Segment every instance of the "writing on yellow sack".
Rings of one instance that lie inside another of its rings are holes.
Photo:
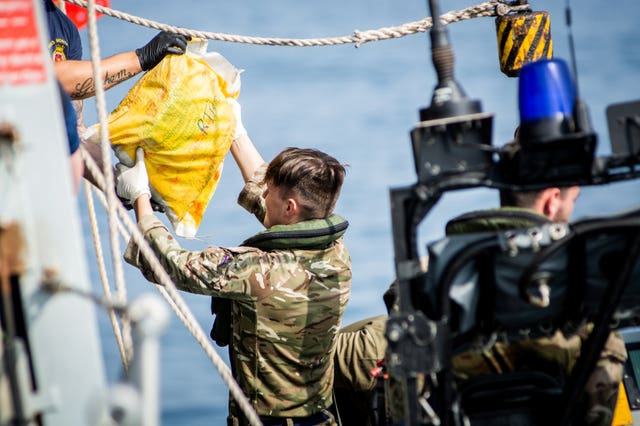
[[[118,159],[125,164],[132,165],[137,147],[142,146],[145,152],[145,161],[154,200],[163,206],[176,234],[185,237],[195,236],[205,211],[214,193],[220,179],[224,158],[230,149],[236,122],[231,106],[227,102],[227,98],[237,98],[240,90],[240,72],[221,55],[215,52],[203,53],[206,43],[195,46],[191,42],[185,55],[167,55],[157,66],[150,70],[133,86],[119,105],[108,117],[108,125],[111,144]],[[96,125],[92,132],[96,138],[99,133]]]

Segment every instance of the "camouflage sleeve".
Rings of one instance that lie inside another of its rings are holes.
[[[264,199],[262,195],[267,187],[263,182],[267,167],[266,163],[259,167],[254,174],[246,183],[238,198],[238,204],[244,208],[249,212],[255,215],[258,220],[263,224],[265,213],[265,208]]]
[[[247,299],[256,297],[251,292],[250,278],[263,272],[263,264],[261,253],[258,249],[241,247],[235,248],[209,247],[202,251],[190,251],[181,247],[165,226],[157,217],[151,215],[142,217],[138,223],[138,227],[156,255],[162,266],[166,270],[178,289],[192,293],[208,295],[214,295],[234,299]],[[134,243],[132,238],[127,247],[125,253],[125,260],[130,264],[138,268],[148,280],[156,283],[160,281],[158,275],[154,272],[150,262],[143,255],[139,247]]]
[[[349,325],[341,329],[337,335],[336,348],[334,352],[334,387],[359,392],[366,392],[374,390],[377,380],[371,373],[379,361],[384,359],[387,346],[385,334],[387,315],[382,315],[365,319]]]

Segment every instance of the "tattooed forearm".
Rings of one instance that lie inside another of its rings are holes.
[[[89,78],[76,86],[75,89],[71,94],[72,99],[83,99],[95,95],[95,86],[93,78]],[[105,72],[104,84],[105,90],[113,86],[134,76],[136,74],[123,69],[114,74],[109,74],[109,71]]]
[[[134,73],[129,72],[125,69],[122,69],[115,74],[109,75],[108,71],[105,74],[104,84],[107,88],[126,80],[134,76]]]
[[[76,86],[74,91],[69,95],[74,99],[83,99],[93,95],[95,92],[95,87],[93,78],[88,78],[83,82],[77,85]]]

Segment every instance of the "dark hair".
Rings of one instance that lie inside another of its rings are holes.
[[[543,193],[544,189],[527,191],[521,191],[504,189],[500,191],[500,204],[504,207],[509,207],[532,208],[535,204],[538,198]],[[565,196],[568,187],[559,187],[562,196]]]
[[[509,207],[530,208],[534,207],[537,199],[545,189],[525,191],[521,191],[508,189],[502,189],[500,192],[500,205],[503,207]],[[514,133],[514,139],[511,141],[505,144],[504,148],[507,156],[512,157],[519,149],[519,141],[520,126],[516,126]],[[567,188],[560,188],[561,192],[564,194]]]
[[[264,179],[265,183],[270,183],[284,190],[283,196],[297,195],[301,202],[302,213],[301,218],[306,219],[323,218],[327,217],[332,213],[339,195],[346,171],[345,166],[329,155],[315,149],[287,148],[277,155],[268,165]]]
[[[542,194],[542,190],[524,191],[510,190],[504,189],[500,191],[500,202],[501,206],[506,207],[512,207],[529,208],[533,207],[538,197]]]

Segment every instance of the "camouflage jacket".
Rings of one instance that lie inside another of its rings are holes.
[[[161,221],[153,216],[145,216],[139,221],[138,226],[178,288],[188,292],[232,299],[232,320],[231,363],[237,380],[260,416],[301,417],[310,415],[330,406],[332,402],[333,368],[332,358],[337,334],[350,293],[351,275],[351,260],[340,233],[329,232],[329,244],[323,248],[311,249],[286,248],[266,250],[255,247],[210,247],[198,252],[187,251],[180,246]],[[239,203],[261,220],[264,216],[262,197],[261,176],[258,172],[247,184],[240,195]],[[130,242],[125,255],[126,261],[139,268],[148,280],[158,282],[153,272],[135,244]]]

